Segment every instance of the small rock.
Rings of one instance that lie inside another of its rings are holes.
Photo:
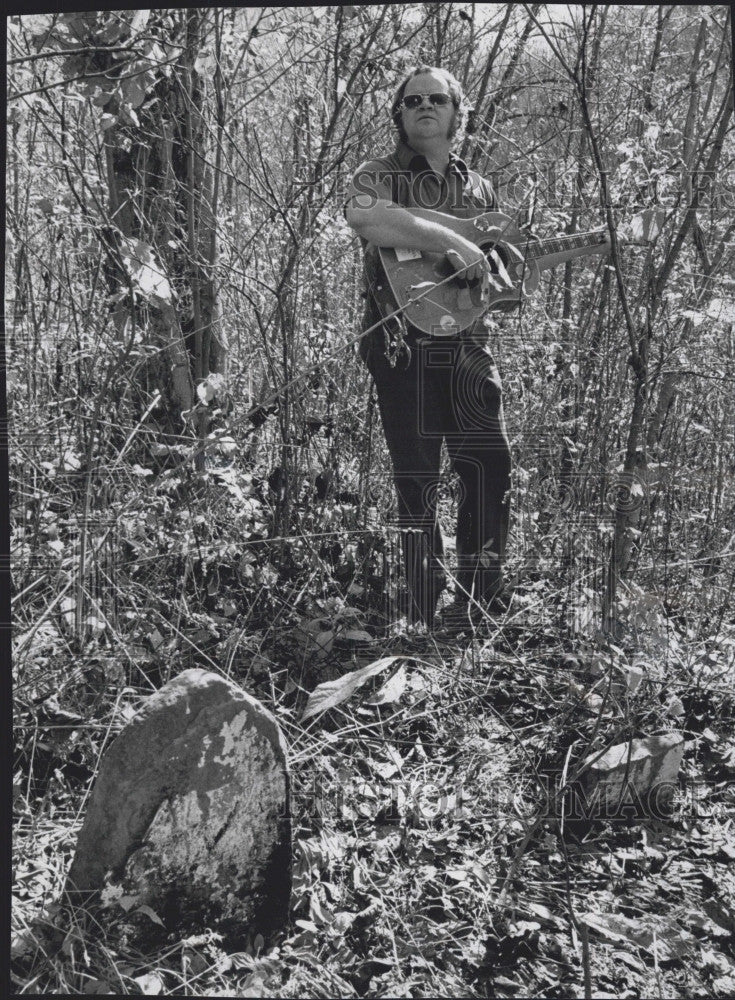
[[[609,748],[597,761],[592,754],[585,762],[591,764],[584,776],[588,813],[599,818],[610,818],[632,804],[646,815],[659,816],[666,813],[670,807],[684,750],[684,736],[678,732],[635,740]]]
[[[283,737],[273,716],[258,702],[225,677],[198,669],[188,669],[151,696],[103,755],[65,888],[74,900],[89,902],[105,885],[110,873],[161,918],[167,930],[203,925],[228,934],[254,928],[268,934],[287,920],[291,882],[291,839],[289,808],[289,781]]]

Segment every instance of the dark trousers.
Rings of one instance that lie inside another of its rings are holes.
[[[499,587],[509,520],[510,451],[503,419],[501,381],[484,336],[463,335],[450,338],[409,337],[410,361],[404,350],[393,369],[385,358],[382,335],[369,335],[361,342],[360,353],[374,379],[383,427],[393,467],[406,576],[409,593],[409,620],[432,624],[438,598],[446,583],[442,537],[436,516],[442,440],[446,440],[448,453],[460,487],[456,540],[458,598],[488,600]]]

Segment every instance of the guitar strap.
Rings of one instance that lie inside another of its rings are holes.
[[[404,351],[406,355],[405,365],[406,369],[410,364],[412,352],[406,338],[408,333],[405,320],[401,311],[394,316],[397,305],[393,299],[388,281],[384,274],[380,273],[377,277],[368,280],[366,294],[370,299],[379,315],[383,317],[384,353],[386,359],[391,368],[395,368],[398,361]]]

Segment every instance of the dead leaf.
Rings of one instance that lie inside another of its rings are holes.
[[[318,633],[315,637],[315,641],[321,652],[325,654],[331,650],[333,645],[335,634],[332,630],[328,630]]]
[[[156,996],[162,993],[164,986],[162,979],[157,973],[153,972],[139,977],[135,977],[134,981],[138,984],[143,995],[149,995]]]
[[[294,922],[295,925],[315,935],[318,934],[318,929],[316,925],[311,921],[302,919],[296,919]]]
[[[348,932],[354,923],[355,917],[354,913],[347,911],[338,911],[335,915],[332,923],[332,927],[338,934],[344,934]]]
[[[262,975],[253,972],[239,991],[239,996],[246,998],[263,998],[266,994],[266,987]]]
[[[313,716],[330,710],[345,701],[372,677],[377,675],[402,658],[398,656],[388,656],[380,659],[364,667],[349,673],[335,680],[320,684],[311,693],[301,718],[302,723]]]
[[[467,885],[468,871],[464,868],[448,868],[444,870],[446,876],[456,882]]]
[[[114,995],[114,992],[111,987],[110,984],[103,980],[97,979],[90,979],[85,984],[83,988],[83,993],[86,995]]]
[[[406,688],[407,682],[407,675],[405,665],[401,665],[393,675],[380,689],[377,693],[366,700],[366,704],[377,705],[394,703],[399,700]]]
[[[154,922],[163,927],[165,927],[164,923],[151,907],[146,904],[141,904],[134,913],[142,913],[147,916]]]
[[[11,932],[11,958],[19,958],[38,949],[39,943],[29,928],[18,931]]]
[[[680,919],[689,927],[696,928],[710,937],[729,936],[730,932],[706,914],[697,910],[692,909],[685,912]]]
[[[612,953],[612,960],[622,962],[641,974],[645,974],[646,970],[646,967],[643,961],[630,953],[618,950]]]
[[[610,940],[626,942],[643,949],[654,955],[661,961],[680,959],[683,953],[693,944],[695,939],[689,932],[685,931],[673,920],[657,916],[646,916],[635,920],[618,914],[584,913],[581,918],[587,926]]]
[[[525,908],[542,921],[553,926],[562,926],[560,919],[551,912],[549,908],[541,904],[534,902],[529,902],[525,904]]]
[[[363,629],[356,628],[354,629],[348,629],[344,631],[340,631],[337,635],[337,639],[342,642],[365,643],[373,643],[373,638],[368,632]]]
[[[715,995],[723,996],[731,996],[735,995],[735,976],[731,975],[725,975],[717,978],[713,981],[712,985]]]
[[[152,632],[146,637],[152,650],[155,651],[163,644],[164,638],[156,627]]]
[[[122,93],[125,101],[133,109],[138,108],[144,101],[148,89],[155,84],[155,76],[150,70],[145,72],[147,64],[141,60],[136,60],[132,65],[135,69],[135,74],[123,79],[121,86]]]

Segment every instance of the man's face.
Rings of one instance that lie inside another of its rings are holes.
[[[418,109],[410,109],[402,105],[402,121],[409,143],[416,139],[447,138],[456,113],[454,105],[450,100],[445,106],[433,106],[425,95]],[[428,95],[435,93],[443,93],[449,95],[450,91],[447,82],[441,77],[432,73],[425,73],[410,79],[404,92],[404,98],[416,94]]]

